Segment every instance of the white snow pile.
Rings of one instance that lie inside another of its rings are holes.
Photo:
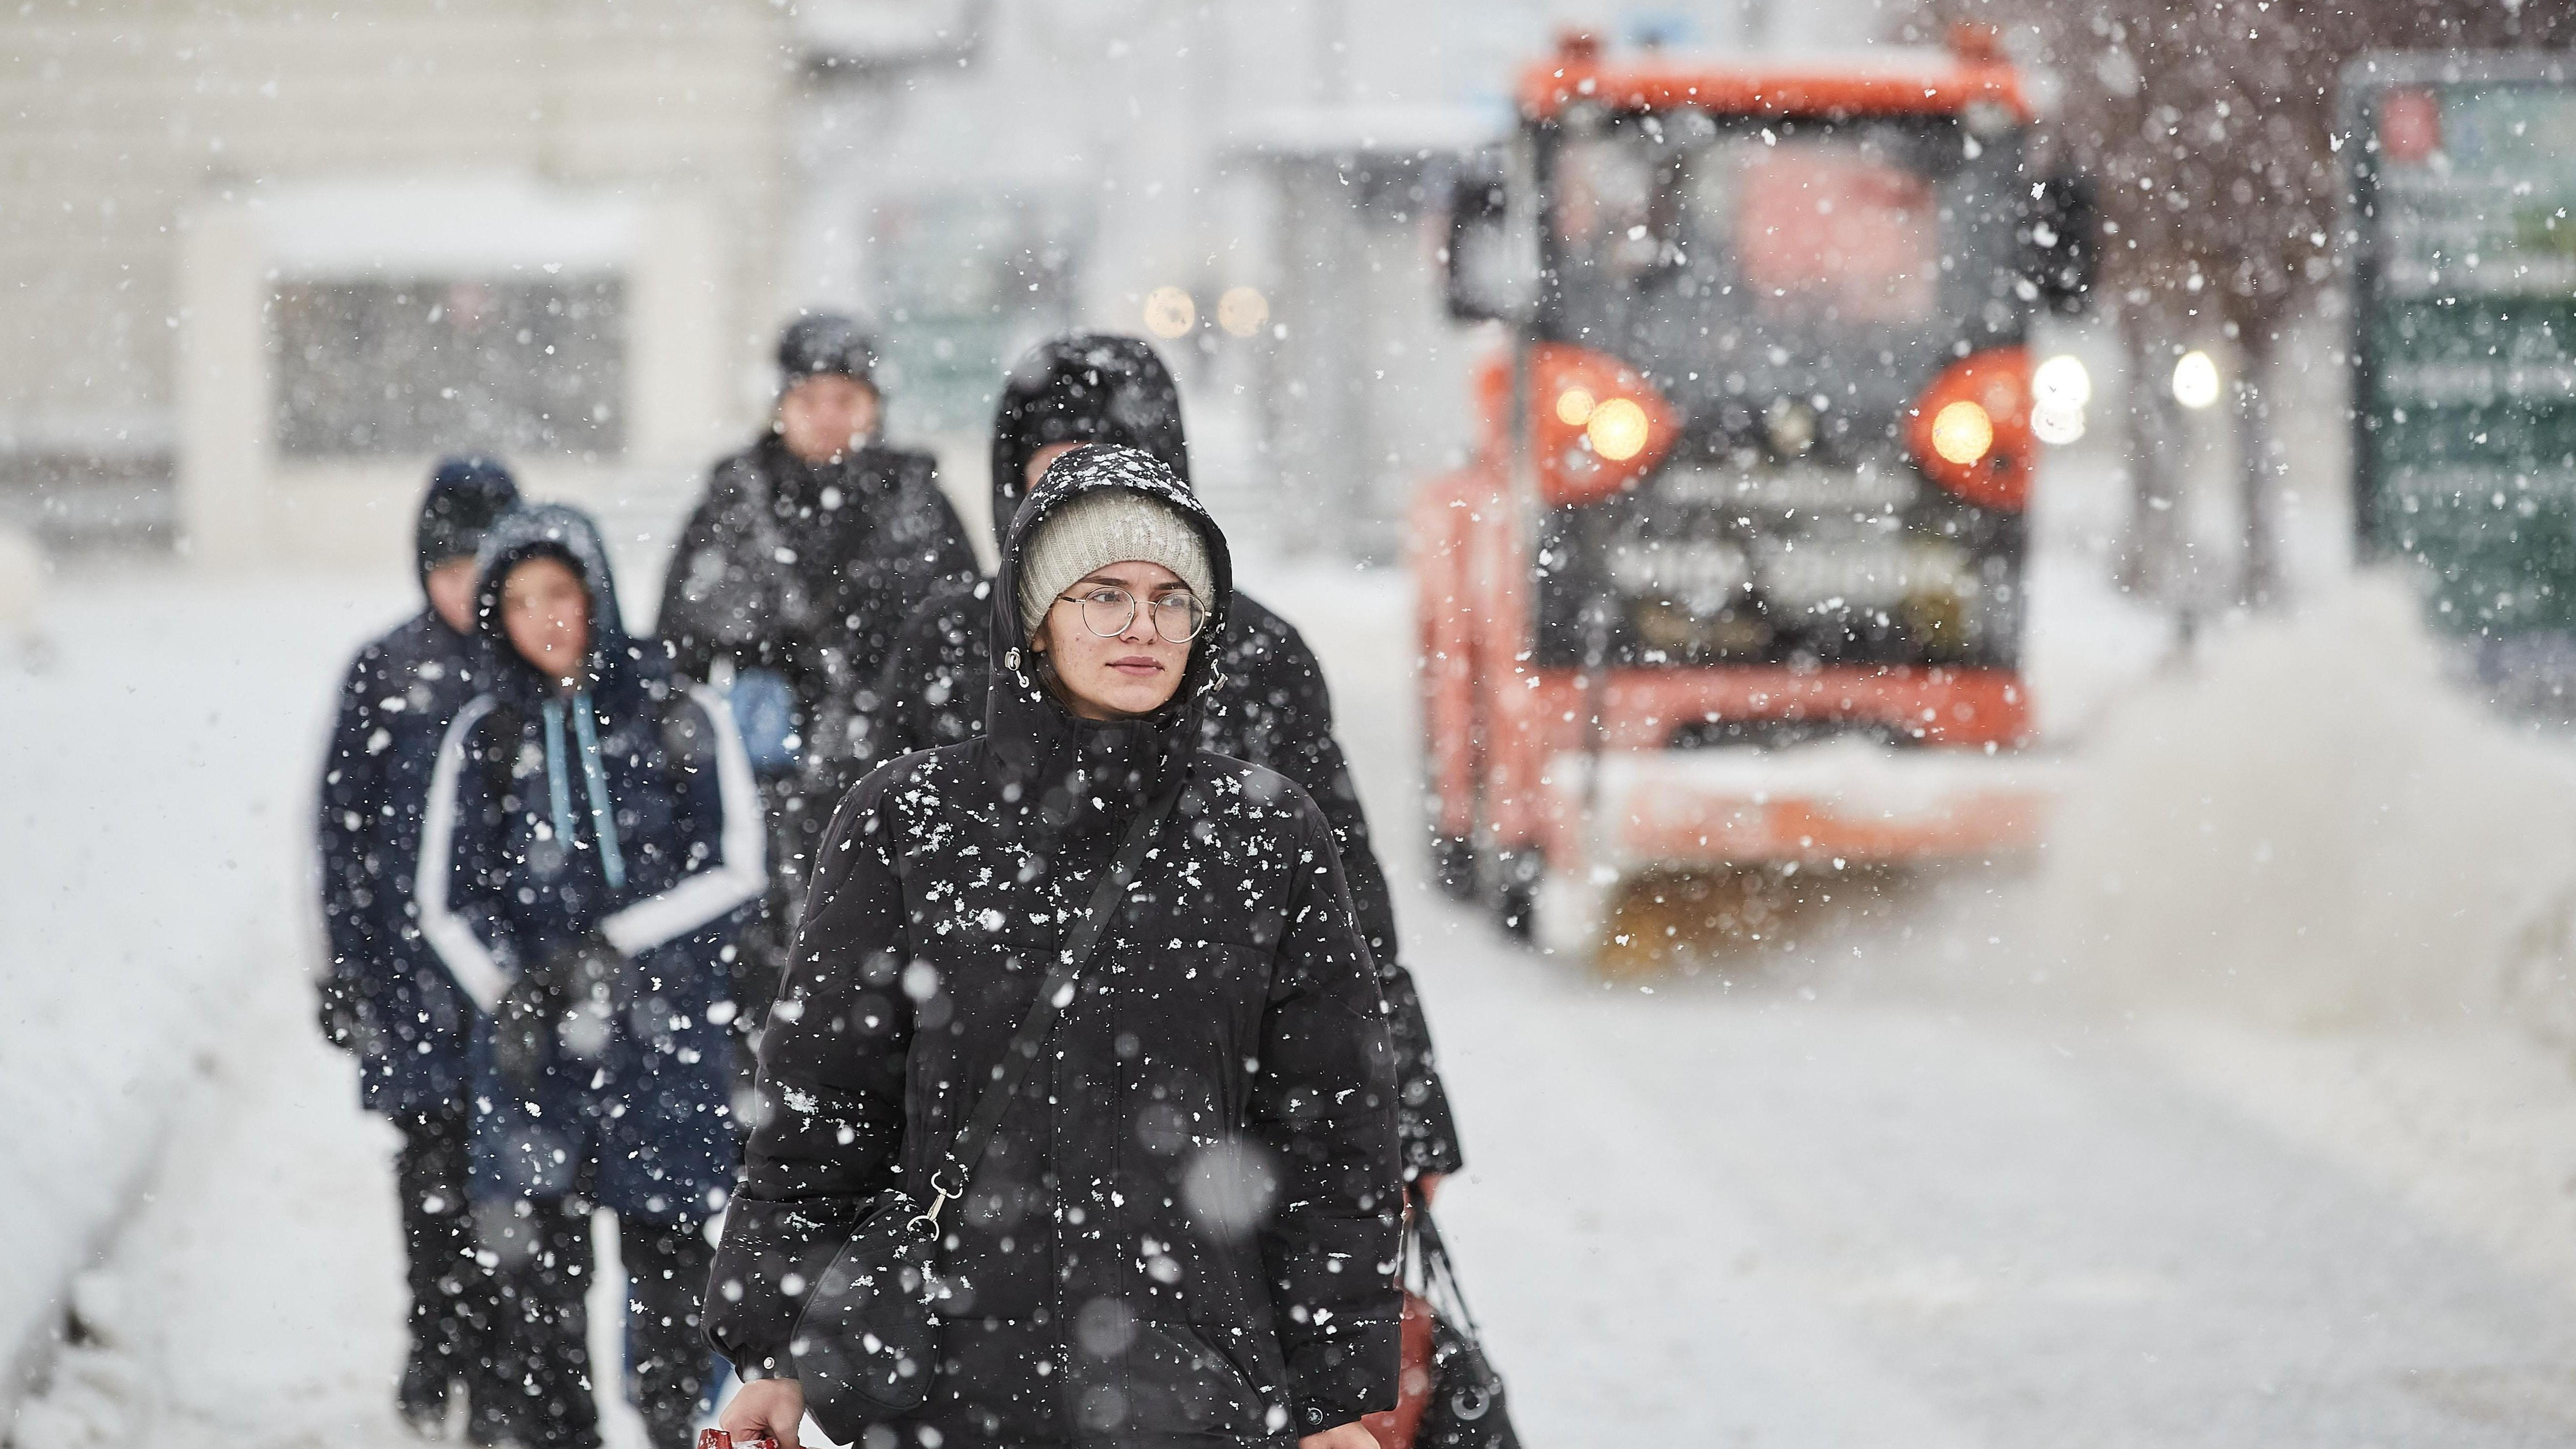
[[[139,573],[71,580],[47,615],[56,654],[40,672],[0,664],[0,890],[0,1270],[0,1370],[39,1367],[57,1333],[80,1326],[65,1294],[131,1208],[179,1107],[236,1024],[245,982],[255,973],[285,973],[302,993],[318,929],[307,883],[312,792],[341,668],[356,642],[400,613],[404,598],[393,588],[291,580],[223,583]],[[0,1379],[0,1409],[19,1385]]]
[[[2576,750],[2494,715],[2446,676],[2444,648],[2426,635],[2412,594],[2395,579],[2363,576],[2286,619],[2253,622],[2212,643],[2196,666],[2159,676],[2107,721],[2060,811],[2041,885],[2042,935],[2070,985],[2119,1005],[2205,1012],[2291,1028],[2427,1023],[2437,1018],[2516,1017],[2556,1039],[2576,1042],[2576,1001],[2566,977],[2576,949]]]

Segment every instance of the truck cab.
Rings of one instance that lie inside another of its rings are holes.
[[[2006,850],[2032,839],[2039,802],[2005,757],[2030,736],[2031,702],[2021,675],[2027,506],[2034,471],[2028,332],[2043,308],[2072,305],[2090,284],[2089,196],[2079,182],[2031,174],[2032,113],[2018,73],[1988,46],[1841,62],[1701,61],[1650,52],[1621,64],[1578,38],[1522,77],[1517,134],[1491,164],[1461,179],[1447,258],[1452,313],[1506,323],[1510,344],[1481,371],[1482,447],[1469,467],[1424,486],[1413,511],[1432,839],[1444,882],[1490,895],[1508,925],[1578,947],[1596,926],[1607,887],[1634,869],[1894,860]]]

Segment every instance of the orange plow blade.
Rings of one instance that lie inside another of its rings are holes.
[[[1621,880],[1649,871],[1716,869],[1777,864],[1860,866],[1993,859],[2038,848],[2063,774],[2059,762],[2026,752],[1894,747],[1857,740],[1775,751],[1728,750],[1559,754],[1544,781],[1549,794],[1546,898],[1538,913],[1547,945],[1572,954],[1590,953],[1607,899]]]

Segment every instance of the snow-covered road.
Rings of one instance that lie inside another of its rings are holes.
[[[2505,1444],[2559,1442],[2576,1430],[2576,1300],[2243,1109],[2130,1036],[2076,1035],[2063,1024],[1769,991],[1588,992],[1525,960],[1484,961],[1485,992],[1445,968],[1431,980],[1454,1087],[1473,1105],[1475,1172],[1449,1213],[1477,1268],[1483,1309],[1554,1442],[1836,1444]]]
[[[2522,1037],[2489,1026],[2316,1034],[2130,1014],[2061,998],[2033,970],[2028,875],[1954,874],[1915,881],[1869,908],[1819,904],[1787,939],[1708,960],[1695,976],[1611,984],[1506,944],[1472,913],[1417,889],[1400,595],[1384,583],[1295,578],[1265,592],[1322,645],[1387,854],[1473,1164],[1442,1205],[1528,1442],[1538,1445],[2538,1445],[2576,1441],[2576,1082]],[[388,1406],[400,1295],[384,1128],[357,1113],[344,1063],[314,1039],[299,960],[192,967],[231,1020],[195,1071],[167,1073],[177,1123],[150,1197],[86,1287],[84,1320],[101,1341],[66,1354],[11,1436],[24,1449],[151,1442],[163,1449],[403,1443]],[[319,718],[340,658],[372,615],[338,606],[318,624],[277,589],[211,585],[189,596],[205,633],[329,643],[310,659],[263,654],[237,687],[276,693],[276,729]],[[300,866],[293,832],[268,821],[225,861],[170,852],[168,889],[219,900],[245,877],[264,906]],[[282,749],[271,730],[194,765],[287,813],[300,809],[313,740]],[[107,648],[132,607],[113,588],[71,585],[59,612],[64,631]],[[53,876],[87,910],[115,912],[139,887],[109,871]],[[68,706],[116,696],[76,658],[48,688]],[[121,681],[137,718],[180,708],[179,685]],[[9,721],[9,746],[77,724]],[[6,945],[14,977],[36,958],[13,920]],[[108,773],[100,807],[149,805]],[[123,937],[148,955],[159,926]]]

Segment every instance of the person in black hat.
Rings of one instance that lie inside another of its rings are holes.
[[[497,459],[461,455],[438,463],[418,518],[415,554],[426,607],[361,650],[346,672],[338,719],[323,766],[318,805],[321,904],[329,950],[319,987],[322,1032],[359,1061],[362,1105],[390,1120],[402,1136],[397,1175],[411,1298],[410,1352],[397,1389],[400,1412],[424,1433],[442,1430],[455,1384],[467,1386],[473,1441],[490,1445],[507,1436],[502,1396],[490,1380],[491,1284],[475,1257],[467,1206],[467,1048],[474,1008],[421,936],[412,888],[430,782],[441,741],[457,711],[481,689],[474,635],[475,556],[487,531],[520,500],[514,479]]]
[[[1147,451],[1095,443],[1054,460],[1014,518],[985,607],[988,727],[981,737],[887,762],[844,798],[829,829],[775,1022],[763,1035],[760,1108],[705,1297],[707,1334],[745,1381],[719,1418],[738,1444],[764,1434],[793,1449],[808,1408],[837,1441],[914,1449],[1376,1449],[1363,1418],[1398,1404],[1402,1177],[1395,1046],[1326,814],[1291,777],[1203,748],[1234,593],[1226,537],[1173,469]],[[816,1341],[836,1332],[825,1282],[859,1261],[852,1226],[893,1188],[919,1195],[944,1296],[930,1356],[909,1362],[917,1407],[885,1416],[824,1367]],[[1105,913],[1089,956],[1070,935],[1087,910]],[[1004,1070],[1033,1021],[1025,1074]],[[980,1147],[955,1147],[967,1121],[981,1123]]]
[[[932,458],[880,442],[882,407],[874,345],[852,318],[807,313],[784,329],[777,352],[782,385],[769,427],[751,446],[716,463],[704,497],[687,522],[668,571],[656,624],[684,678],[725,688],[759,774],[773,829],[773,884],[761,920],[744,933],[734,966],[743,1089],[749,1089],[750,1042],[774,992],[811,846],[832,801],[808,802],[798,777],[823,703],[875,684],[896,631],[917,599],[976,573],[974,555],[959,517],[938,486]]]

